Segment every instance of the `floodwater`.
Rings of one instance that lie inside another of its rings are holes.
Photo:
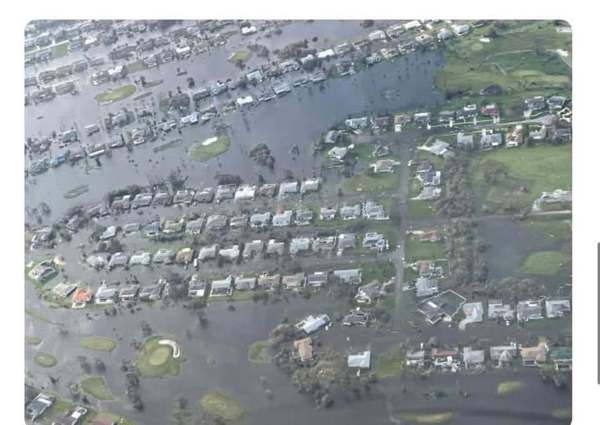
[[[429,52],[424,54],[404,56],[392,62],[383,63],[350,77],[328,80],[321,91],[317,86],[297,88],[287,95],[242,113],[236,112],[221,119],[226,125],[230,125],[231,147],[225,154],[206,162],[195,162],[187,158],[186,150],[193,142],[214,136],[212,125],[196,126],[184,130],[183,134],[168,136],[165,140],[181,137],[184,143],[176,148],[154,153],[152,149],[157,143],[137,146],[131,154],[123,149],[114,151],[111,158],[101,157],[101,168],[90,160],[87,169],[83,161],[73,167],[66,164],[26,181],[26,203],[32,207],[45,200],[53,210],[50,220],[57,218],[73,205],[94,201],[110,190],[130,184],[148,184],[150,179],[162,178],[175,168],[181,168],[191,186],[211,185],[216,173],[235,173],[250,181],[255,181],[257,173],[261,173],[270,181],[281,177],[286,169],[293,170],[296,177],[309,176],[319,172],[318,160],[312,154],[311,144],[331,126],[350,115],[368,111],[389,112],[435,106],[441,97],[433,91],[433,75],[442,62],[440,52]],[[93,98],[93,92],[105,90],[105,86],[84,91],[77,98],[59,97],[50,103],[26,108],[26,134],[30,136],[46,135],[59,128],[65,129],[77,123],[80,128],[88,123],[97,122],[110,111],[115,112],[124,106],[132,110],[136,106],[126,101],[105,107],[98,106]],[[248,150],[261,141],[267,143],[276,159],[275,175],[257,167],[247,157]],[[186,67],[190,75],[211,80],[223,75],[224,69],[212,70],[204,64],[228,64],[224,58],[202,57],[202,61],[196,59]],[[165,67],[144,73],[148,81],[164,78],[165,82],[153,94],[174,89],[183,82],[167,80],[172,75],[177,64],[172,63]],[[63,199],[64,192],[82,184],[89,185],[90,191],[72,200]],[[298,156],[290,156],[290,150],[296,144],[301,150]],[[107,139],[103,133],[96,136],[95,144]],[[40,115],[45,118],[37,120]]]

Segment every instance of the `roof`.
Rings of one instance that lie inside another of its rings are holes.
[[[371,362],[371,351],[364,351],[364,352],[348,356],[347,361],[347,367],[351,368],[369,369]]]
[[[297,349],[301,361],[305,361],[313,359],[313,353],[312,338],[307,337],[302,339],[296,340],[293,344],[295,349]]]
[[[73,294],[72,299],[73,302],[78,303],[83,303],[88,302],[92,299],[92,294],[89,290],[81,288],[77,288]]]

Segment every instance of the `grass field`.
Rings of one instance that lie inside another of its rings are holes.
[[[90,376],[83,379],[80,384],[81,388],[85,393],[90,395],[98,400],[112,400],[113,396],[107,386],[103,378],[99,376]]]
[[[67,55],[68,53],[68,43],[65,42],[52,47],[52,58],[55,59],[63,57]]]
[[[233,53],[229,56],[228,61],[229,61],[235,64],[242,64],[248,61],[251,56],[251,52],[246,50],[240,50]]]
[[[520,267],[519,272],[527,274],[546,276],[552,276],[559,272],[560,268],[569,261],[569,257],[565,253],[558,251],[539,251],[541,252],[536,252],[528,256],[522,266]]]
[[[500,210],[508,206],[514,209],[520,209],[530,208],[534,200],[540,196],[543,191],[552,191],[556,189],[570,190],[572,186],[572,156],[571,145],[539,145],[531,148],[524,147],[509,149],[500,149],[482,154],[472,167],[471,172],[471,179],[473,188],[483,204],[492,210]]]
[[[25,336],[25,343],[29,345],[39,345],[42,341],[43,340],[39,337],[35,336]]]
[[[572,235],[572,223],[570,218],[538,217],[528,219],[525,223],[527,227],[534,232],[542,234],[545,240],[549,242],[563,241],[570,240]]]
[[[405,243],[405,260],[410,263],[420,260],[433,260],[446,258],[446,254],[444,242],[424,242],[418,241],[412,238],[408,238]]]
[[[271,363],[270,344],[268,340],[263,341],[257,341],[250,346],[248,350],[248,358],[250,362],[255,363]]]
[[[433,202],[429,201],[419,200],[413,200],[409,199],[407,202],[408,210],[408,214],[409,218],[427,218],[435,216],[435,213],[433,207]]]
[[[95,100],[99,103],[113,103],[124,99],[134,94],[136,90],[136,86],[132,84],[128,84],[115,88],[111,88],[95,96]]]
[[[393,262],[363,262],[358,265],[362,271],[362,275],[363,283],[369,283],[374,280],[377,280],[382,283],[387,281],[396,275],[396,268]]]
[[[200,161],[206,161],[212,158],[220,155],[226,152],[229,148],[231,141],[229,137],[225,136],[218,136],[215,141],[208,143],[209,139],[202,142],[196,142],[190,149],[189,154],[192,159]]]
[[[182,361],[182,357],[174,358],[172,348],[166,345],[159,344],[159,341],[165,337],[157,336],[148,339],[137,354],[135,364],[141,375],[145,377],[154,377],[175,376],[180,373],[180,365]]]
[[[103,337],[91,336],[89,337],[84,337],[80,342],[80,346],[87,349],[99,351],[104,351],[109,352],[116,348],[117,344],[115,340],[109,338]]]
[[[396,190],[400,183],[400,179],[398,175],[393,173],[381,175],[371,175],[366,172],[361,172],[345,180],[343,184],[343,189],[350,192],[373,193]]]
[[[525,386],[524,382],[518,381],[505,381],[498,384],[497,389],[497,393],[499,396],[503,396],[517,392],[522,390]]]
[[[384,378],[397,376],[406,368],[406,356],[405,351],[398,346],[396,346],[378,356],[375,364],[374,371],[379,378]]]
[[[57,363],[57,358],[52,355],[48,353],[43,352],[39,352],[37,353],[36,353],[33,360],[39,366],[47,368],[55,366]]]
[[[416,414],[404,413],[400,415],[401,419],[409,423],[420,424],[442,424],[450,420],[453,416],[453,412],[441,412],[443,413],[420,414]]]
[[[557,49],[571,51],[571,35],[567,33],[558,33],[552,21],[511,21],[508,28],[496,31],[498,37],[492,39],[490,43],[480,43],[479,38],[483,35],[479,31],[475,31],[455,42],[449,44],[446,56],[447,65],[435,75],[435,83],[438,89],[449,97],[456,96],[477,96],[480,90],[492,84],[499,84],[503,89],[503,94],[490,101],[497,101],[506,108],[511,96],[518,93],[521,99],[530,95],[528,91],[542,91],[547,94],[571,90],[570,69],[556,54]]]
[[[142,71],[146,69],[146,68],[142,60],[140,60],[133,62],[126,64],[127,72],[130,74]]]
[[[227,422],[240,420],[244,415],[244,411],[239,402],[223,392],[218,390],[216,390],[208,393],[198,402],[201,408],[209,415]]]

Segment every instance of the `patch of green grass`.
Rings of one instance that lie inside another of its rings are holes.
[[[183,139],[175,139],[170,141],[169,141],[157,146],[153,148],[153,152],[156,153],[166,150],[175,148],[179,146],[183,143]]]
[[[132,84],[128,84],[115,88],[111,88],[95,96],[95,100],[99,103],[113,103],[124,99],[134,94],[136,90],[136,86]]]
[[[134,62],[126,64],[127,72],[130,74],[142,71],[146,69],[146,68],[142,60],[139,60]]]
[[[479,160],[475,162],[471,170],[471,180],[474,189],[484,204],[491,209],[500,209],[508,206],[519,209],[530,208],[534,200],[540,196],[543,191],[549,192],[558,189],[570,190],[572,186],[572,156],[571,145],[539,145],[531,148],[526,147],[507,149],[499,149],[481,155]]]
[[[57,363],[57,359],[51,354],[43,352],[39,352],[37,353],[36,353],[33,360],[37,365],[42,367],[49,368],[55,366]]]
[[[551,415],[556,418],[561,419],[570,419],[572,416],[572,409],[568,407],[566,408],[560,408],[552,410]]]
[[[251,345],[248,350],[248,358],[251,363],[270,363],[272,357],[270,353],[270,344],[268,340],[263,340],[261,341],[257,341]]]
[[[446,422],[450,420],[453,416],[453,412],[441,412],[443,413],[420,414],[416,414],[404,413],[399,417],[404,421],[411,422],[417,424],[441,424]]]
[[[384,378],[398,376],[406,367],[406,352],[398,346],[395,346],[378,356],[375,366],[374,371],[379,378]]]
[[[98,400],[113,400],[113,396],[107,386],[105,381],[103,377],[97,376],[90,376],[85,378],[81,381],[80,386],[83,392],[90,395]]]
[[[35,336],[25,336],[25,340],[26,344],[31,345],[39,345],[42,341],[43,340],[39,337]]]
[[[105,351],[109,352],[113,350],[117,346],[117,342],[111,338],[103,337],[91,336],[89,337],[84,337],[80,342],[80,346],[87,349],[99,351]]]
[[[225,421],[237,421],[243,418],[245,412],[238,401],[234,399],[230,396],[219,390],[215,390],[208,393],[198,402],[201,408],[209,415]]]
[[[434,217],[435,215],[433,204],[433,202],[429,201],[420,200],[416,200],[408,199],[407,204],[408,214],[409,218],[427,218]]]
[[[572,223],[570,219],[562,219],[543,217],[533,217],[526,221],[526,226],[534,232],[542,234],[547,242],[570,240],[572,235]]]
[[[361,172],[345,180],[343,184],[343,188],[345,191],[365,193],[375,193],[387,191],[392,191],[397,189],[400,183],[400,179],[398,175],[393,173],[374,175],[370,174],[366,172]]]
[[[25,313],[31,317],[39,321],[51,324],[58,325],[60,324],[52,321],[36,310],[32,309],[25,309]]]
[[[536,252],[529,255],[519,270],[522,273],[545,276],[552,276],[559,272],[560,268],[569,261],[569,257],[565,253],[558,251],[539,251],[541,252]]]
[[[518,381],[503,381],[498,384],[497,389],[497,393],[499,396],[503,396],[517,392],[522,390],[525,386],[524,382]]]
[[[65,42],[54,46],[52,48],[52,57],[53,59],[57,59],[66,56],[68,53],[68,43]]]
[[[251,52],[247,50],[238,50],[230,55],[228,59],[228,61],[229,61],[235,64],[242,64],[246,62],[250,59],[251,55]]]
[[[416,240],[412,238],[407,238],[405,245],[405,260],[410,263],[420,260],[431,260],[442,259],[446,257],[445,246],[443,241],[435,242],[424,242]]]
[[[219,136],[215,141],[209,144],[204,144],[208,141],[200,142],[196,142],[190,149],[189,154],[192,159],[200,161],[206,161],[212,158],[220,155],[226,152],[229,148],[231,141],[228,136]]]
[[[396,276],[396,268],[393,262],[364,262],[359,264],[358,266],[361,270],[362,275],[363,283],[369,283],[374,280],[377,280],[382,283],[387,281],[392,278]]]
[[[183,360],[181,354],[179,358],[174,358],[171,347],[158,343],[162,339],[168,339],[161,336],[157,336],[148,339],[136,355],[135,365],[143,377],[154,377],[175,376],[180,373],[180,365]]]

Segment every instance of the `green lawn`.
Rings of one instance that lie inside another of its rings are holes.
[[[113,400],[113,396],[107,386],[105,381],[103,377],[97,376],[90,376],[83,379],[80,384],[81,388],[86,394],[90,395],[98,400]]]
[[[369,283],[374,280],[377,280],[382,283],[387,281],[391,278],[396,276],[396,270],[395,266],[393,262],[362,262],[358,266],[361,270],[363,283]]]
[[[250,362],[255,363],[271,363],[270,344],[268,340],[263,341],[257,341],[250,346],[248,350],[248,358]]]
[[[395,346],[377,357],[374,369],[375,374],[380,378],[384,378],[398,376],[406,366],[406,353],[399,346]]]
[[[239,402],[223,392],[219,390],[215,390],[208,393],[198,402],[201,408],[209,415],[227,422],[237,421],[243,418],[244,414],[244,410],[241,406]]]
[[[65,42],[52,47],[52,58],[55,59],[63,57],[67,55],[68,53],[68,44],[69,43]]]
[[[423,414],[418,414],[402,413],[400,416],[401,419],[409,423],[420,424],[442,424],[450,420],[453,416],[453,412],[443,412],[439,413]]]
[[[524,382],[518,381],[505,381],[498,384],[497,389],[497,393],[499,396],[503,396],[517,392],[522,390],[525,386]]]
[[[433,217],[435,214],[433,205],[433,201],[415,200],[409,199],[407,202],[408,210],[408,214],[409,218],[426,218]]]
[[[92,350],[101,351],[105,351],[109,352],[113,350],[117,345],[117,341],[106,337],[89,336],[91,337],[84,337],[80,342],[81,347]]]
[[[240,50],[231,54],[228,59],[231,62],[235,64],[247,62],[251,56],[251,52],[247,50]]]
[[[551,415],[556,418],[561,419],[570,419],[572,416],[572,412],[571,408],[567,407],[568,408],[560,408],[552,410]]]
[[[550,242],[570,240],[572,235],[572,224],[571,219],[547,217],[533,217],[525,222],[527,227],[531,230],[537,233],[542,234],[545,240]]]
[[[124,99],[134,94],[136,90],[136,86],[132,84],[128,84],[115,88],[111,88],[95,96],[95,100],[99,103],[113,103]]]
[[[412,238],[407,238],[405,245],[405,260],[410,263],[420,260],[433,260],[446,258],[445,244],[442,241],[438,242],[424,242],[418,241]]]
[[[552,276],[559,272],[560,268],[569,261],[568,255],[559,251],[540,251],[529,255],[519,270],[522,273],[545,276]]]
[[[377,193],[387,191],[392,191],[397,189],[400,183],[400,179],[398,175],[394,173],[378,175],[372,175],[365,172],[361,172],[344,181],[343,185],[343,189],[350,192],[373,193]]]
[[[40,352],[36,353],[33,360],[39,366],[47,368],[55,366],[57,363],[57,359],[51,354],[43,352]]]
[[[472,167],[471,172],[471,179],[473,187],[482,202],[492,210],[500,210],[508,206],[517,209],[530,208],[534,200],[540,196],[543,191],[552,191],[556,189],[570,190],[572,186],[572,156],[571,145],[539,145],[531,148],[523,147],[509,149],[505,148],[482,154]]]
[[[25,336],[25,340],[26,344],[31,345],[39,345],[42,341],[43,340],[39,337],[35,336]]]
[[[180,365],[183,360],[182,355],[178,358],[173,358],[173,351],[170,346],[159,344],[159,341],[165,337],[157,336],[148,339],[144,344],[136,356],[135,365],[143,377],[154,377],[175,376],[180,373]]]
[[[138,61],[132,62],[126,65],[128,75],[129,74],[130,74],[142,71],[146,69],[145,65],[144,65],[143,61],[139,60]]]
[[[228,136],[220,136],[215,138],[217,139],[211,142],[212,138],[206,140],[202,142],[196,142],[190,149],[189,154],[192,159],[200,161],[205,161],[222,154],[226,152],[229,148],[231,141]]]

